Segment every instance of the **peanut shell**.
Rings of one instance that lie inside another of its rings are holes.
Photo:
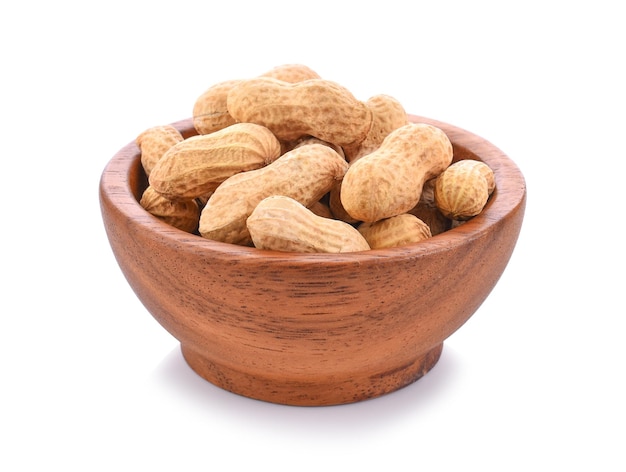
[[[352,226],[342,221],[325,218],[317,215],[292,198],[278,195],[268,197],[262,200],[247,219],[247,226],[255,247],[262,249],[281,251],[309,253],[338,253],[364,251],[369,249],[369,245],[363,236]]]
[[[170,225],[183,231],[191,233],[195,232],[199,223],[199,208],[198,204],[195,200],[173,201],[156,192],[152,187],[148,186],[141,196],[140,205],[149,213]]]
[[[210,134],[191,137],[170,148],[155,166],[149,178],[150,185],[158,192],[171,199],[191,199],[206,196],[215,190],[217,186],[229,177],[240,172],[257,169],[269,164],[279,157],[281,150],[279,141],[267,128],[251,123],[238,123]]]
[[[268,196],[281,195],[291,197],[306,207],[321,199],[337,181],[342,179],[347,169],[348,163],[335,151],[324,144],[310,144],[288,152],[272,163],[263,168],[234,175],[222,183],[209,199],[201,214],[199,232],[203,237],[224,242],[247,245],[252,243],[245,221],[259,202]]]
[[[228,111],[237,121],[258,123],[270,129],[281,141],[292,141],[306,135],[310,135],[339,146],[356,145],[365,139],[372,122],[372,112],[364,103],[358,100],[345,88],[334,82],[322,79],[312,79],[296,83],[288,83],[268,77],[260,77],[252,79],[243,80],[230,90],[227,100]]]
[[[170,148],[184,139],[181,133],[173,125],[163,125],[149,128],[138,135],[135,141],[141,152],[141,163],[145,172],[148,177],[156,164]]]
[[[435,204],[442,214],[453,220],[467,220],[480,213],[489,199],[490,189],[493,189],[491,182],[496,182],[488,177],[493,175],[490,168],[481,162],[467,159],[459,161],[451,165],[436,179],[434,193]]]
[[[284,64],[275,67],[260,75],[260,77],[268,77],[291,83],[295,83],[312,79],[321,79],[320,75],[308,66],[301,64]]]
[[[387,135],[396,129],[409,123],[406,111],[398,100],[388,95],[380,94],[372,97],[364,103],[372,110],[372,125],[365,139],[359,145],[346,148],[345,151],[348,161],[351,162],[378,149]]]
[[[453,154],[452,143],[441,129],[428,124],[410,123],[395,130],[388,135],[377,150],[351,163],[341,185],[341,203],[348,214],[358,221],[371,222],[408,212],[419,202],[424,182],[438,175],[451,164]]]
[[[371,223],[366,222],[359,225],[358,230],[368,243],[372,249],[398,247],[422,241],[432,236],[429,226],[422,220],[411,214],[405,213]]]
[[[213,85],[200,95],[194,104],[193,109],[193,121],[194,127],[199,134],[209,134],[227,127],[237,122],[228,112],[226,101],[228,93],[233,86],[239,82],[239,80],[226,80]]]

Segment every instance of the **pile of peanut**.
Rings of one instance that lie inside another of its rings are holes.
[[[429,124],[410,122],[402,105],[390,95],[380,94],[361,102],[348,90],[335,82],[324,79],[308,67],[300,64],[285,64],[253,78],[226,81],[213,85],[200,95],[193,107],[193,125],[198,134],[185,139],[173,125],[155,126],[144,131],[135,139],[149,183],[139,202],[145,210],[178,229],[217,241],[278,251],[339,253],[400,246],[421,241],[447,230],[481,213],[495,187],[494,174],[488,166],[480,161],[467,159],[453,163],[453,147],[447,135],[440,129]]]

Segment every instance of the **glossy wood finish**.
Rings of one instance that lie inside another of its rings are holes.
[[[526,199],[526,185],[520,170],[502,151],[478,136],[448,124],[412,115],[410,121],[431,123],[442,128],[454,143],[455,159],[474,158],[486,162],[495,172],[496,190],[481,214],[459,227],[410,246],[349,254],[294,254],[264,251],[216,242],[172,228],[144,211],[137,202],[146,184],[137,146],[131,142],[117,153],[103,171],[100,184],[100,199],[104,225],[114,254],[131,287],[154,318],[181,343],[185,360],[200,376],[225,389],[251,398],[291,405],[327,405],[348,403],[376,397],[410,384],[428,372],[438,361],[444,341],[467,321],[491,292],[507,265],[521,229]],[[185,136],[194,135],[191,119],[173,123]]]

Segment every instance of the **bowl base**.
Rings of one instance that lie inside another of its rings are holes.
[[[418,380],[433,368],[441,357],[443,342],[408,364],[383,372],[368,372],[355,375],[347,379],[338,379],[332,376],[307,379],[287,379],[283,377],[268,376],[262,377],[217,364],[181,344],[182,353],[186,362],[200,377],[225,390],[250,398],[279,404],[299,406],[325,406],[352,403],[378,397],[404,387]]]

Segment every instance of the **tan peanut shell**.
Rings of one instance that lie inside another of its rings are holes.
[[[340,204],[339,195],[341,181],[338,181],[329,192],[329,200],[327,205],[316,205],[316,208],[321,215],[331,218],[338,219],[351,223],[355,223],[343,209]],[[329,146],[345,159],[345,154],[342,147],[327,142],[311,136],[305,136],[292,143],[291,149],[293,149],[306,145],[318,143]]]
[[[404,109],[396,99],[390,96],[381,94],[370,98],[366,103],[373,112],[373,117],[372,126],[368,134],[363,142],[356,146],[348,147],[344,148],[344,155],[350,163],[363,156],[375,150],[379,147],[386,136],[394,130],[409,123],[407,115]],[[359,220],[350,216],[341,203],[341,182],[330,190],[329,206],[335,218],[353,224],[359,222]]]
[[[459,161],[451,165],[436,179],[434,194],[436,206],[446,217],[455,220],[467,220],[479,214],[487,203],[489,196],[495,185],[492,170],[482,162],[468,159]]]
[[[281,195],[293,198],[307,207],[322,198],[338,180],[342,179],[347,169],[348,163],[335,151],[324,144],[310,144],[288,152],[272,163],[260,169],[236,174],[224,181],[215,191],[205,206],[201,214],[199,229],[200,234],[206,238],[224,242],[246,245],[252,243],[246,225],[246,220],[259,202],[268,196]]]
[[[255,247],[270,250],[309,253],[338,253],[364,251],[369,249],[368,243],[356,229],[347,223],[318,216],[297,201],[289,197],[278,195],[274,195],[262,200],[247,219],[247,226]]]
[[[332,214],[334,218],[351,224],[355,224],[361,221],[352,217],[345,209],[341,201],[341,192],[342,182],[338,182],[329,192],[329,207]]]
[[[490,196],[495,189],[495,175],[492,169],[488,165],[481,161],[466,159],[461,161],[457,161],[459,166],[468,166],[473,167],[480,172],[487,181],[488,191]]]
[[[173,125],[163,125],[161,126],[155,126],[147,129],[138,135],[135,141],[141,152],[141,163],[145,173],[149,176],[153,168],[161,158],[170,148],[184,139],[181,133]]]
[[[339,146],[356,145],[365,139],[372,122],[372,112],[364,103],[356,99],[349,90],[334,82],[322,79],[313,79],[293,84],[267,77],[259,77],[253,79],[243,80],[231,89],[227,98],[228,111],[237,121],[258,123],[269,128],[280,140],[291,141],[305,135],[310,135]]]
[[[193,111],[193,121],[194,127],[199,134],[208,134],[220,130],[237,122],[229,113],[227,107],[227,95],[231,88],[241,80],[237,79],[221,81],[213,85],[206,90],[199,96],[194,104]],[[270,77],[287,82],[293,83],[314,78],[321,78],[318,74],[307,66],[299,64],[284,64],[273,68],[260,75],[264,77]]]
[[[423,221],[417,217],[409,213],[405,213],[371,223],[366,222],[359,225],[358,230],[368,243],[371,249],[398,247],[417,242],[422,241],[432,236],[429,226]]]
[[[385,94],[380,94],[372,97],[365,102],[372,112],[372,126],[365,139],[359,145],[344,149],[349,163],[376,150],[382,143],[386,136],[396,129],[409,123],[407,113],[399,101],[393,97]]]
[[[141,196],[140,205],[149,213],[176,228],[191,233],[195,232],[198,226],[200,213],[198,204],[195,200],[173,201],[156,192],[152,187],[148,186]]]
[[[210,87],[198,97],[193,107],[193,121],[194,127],[199,134],[207,134],[215,132],[233,124],[237,121],[229,114],[226,101],[228,93],[233,86],[239,82],[239,80],[227,80],[215,84]]]
[[[315,214],[322,217],[330,219],[335,219],[328,205],[321,201],[317,201],[306,207]]]
[[[190,137],[170,148],[155,166],[149,178],[150,185],[158,192],[171,199],[191,199],[205,196],[215,190],[217,186],[229,177],[240,172],[257,169],[270,163],[279,157],[281,150],[279,141],[266,127],[250,123],[237,123],[210,134]]]
[[[313,136],[307,136],[302,137],[294,142],[291,142],[290,150],[299,147],[310,144],[322,144],[326,145],[330,147],[343,157],[345,158],[344,151],[342,147],[335,144],[320,139]]]
[[[312,79],[321,79],[320,75],[308,66],[301,64],[284,64],[275,67],[260,75],[260,77],[268,77],[291,83],[295,83]]]
[[[432,125],[420,123],[410,123],[395,130],[387,136],[377,150],[351,163],[342,183],[340,196],[343,207],[352,218],[360,221],[371,222],[408,212],[418,203],[424,182],[438,175],[451,164],[453,153],[452,145],[446,134],[440,129]]]

